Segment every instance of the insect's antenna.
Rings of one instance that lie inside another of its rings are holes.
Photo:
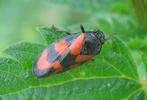
[[[86,33],[85,32],[83,25],[81,24],[80,26],[82,33]]]
[[[106,39],[104,40],[106,41],[110,39],[115,33],[110,33]]]

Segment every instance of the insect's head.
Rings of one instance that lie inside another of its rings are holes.
[[[93,42],[91,41],[95,42],[99,41],[101,44],[105,44],[104,43],[106,40],[103,32],[99,30],[89,31],[87,31],[85,32],[83,25],[80,25],[80,26],[82,33],[85,33],[87,38],[88,40],[89,38],[89,41]]]

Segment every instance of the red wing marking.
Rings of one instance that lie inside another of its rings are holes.
[[[41,70],[43,70],[47,69],[51,67],[51,64],[47,61],[48,51],[46,48],[42,53],[37,62],[37,68]]]
[[[89,60],[94,56],[90,55],[78,55],[76,59],[76,62],[80,63],[78,62],[83,62]]]
[[[64,54],[67,50],[68,49],[68,45],[66,41],[65,40],[62,40],[58,41],[55,45],[55,49],[60,55],[64,55]]]
[[[59,61],[57,61],[59,60],[55,61],[51,64],[52,66],[56,71],[57,72],[61,71],[62,69],[62,67]]]
[[[73,42],[70,47],[71,53],[71,54],[75,56],[78,55],[78,54],[82,47],[84,39],[84,33],[83,33],[77,37]]]

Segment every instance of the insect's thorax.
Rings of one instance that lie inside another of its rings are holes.
[[[98,31],[90,31],[92,32],[87,32],[85,33],[85,37],[82,48],[80,52],[80,54],[89,55],[95,55],[99,53],[101,49],[103,42],[104,44],[105,38],[102,32]]]

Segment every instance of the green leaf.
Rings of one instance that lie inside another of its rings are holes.
[[[19,43],[11,46],[4,51],[4,53],[9,55],[17,60],[12,61],[8,63],[0,59],[0,72],[4,70],[7,73],[11,75],[5,76],[0,78],[2,84],[6,84],[5,86],[1,85],[0,90],[5,90],[0,92],[1,99],[71,99],[69,100],[76,99],[93,99],[108,100],[106,99],[112,100],[116,99],[118,100],[127,99],[134,100],[134,98],[140,99],[141,98],[145,98],[146,95],[144,91],[145,91],[141,84],[139,80],[137,71],[136,66],[132,58],[128,49],[120,39],[114,37],[111,41],[107,41],[104,45],[100,54],[95,57],[95,61],[89,61],[83,64],[79,65],[79,67],[73,69],[66,72],[45,78],[37,78],[32,75],[32,65],[35,59],[40,52],[44,47],[43,45],[34,44],[28,43]],[[18,86],[11,85],[7,86],[7,83],[16,85]],[[15,76],[19,77],[19,81],[14,77]],[[0,73],[0,77],[4,75],[4,73]],[[5,83],[4,79],[10,79]],[[15,65],[15,73],[13,71]],[[12,79],[14,81],[8,81]],[[13,76],[11,74],[15,75]]]
[[[24,88],[28,86],[28,85],[24,79],[25,76],[24,75],[25,71],[24,73],[23,68],[21,64],[17,61],[13,59],[4,57],[0,57],[0,84],[1,82],[0,89],[0,95],[6,94],[9,93],[14,93],[18,91],[23,89]]]
[[[119,79],[118,81],[118,78],[102,78],[104,79],[99,78],[96,78],[92,79],[84,79],[76,80],[68,82],[62,84],[56,85],[50,87],[46,86],[43,86],[35,88],[29,88],[17,93],[10,95],[3,96],[2,99],[28,99],[34,99],[57,100],[80,100],[78,99],[85,100],[106,100],[122,100],[122,98],[125,98],[129,96],[131,92],[138,90],[140,86],[134,82],[131,81],[126,79]],[[115,88],[112,87],[115,85]],[[105,97],[104,95],[105,93]]]
[[[38,80],[35,79],[32,73],[32,67],[35,61],[35,60],[40,52],[45,48],[45,46],[40,44],[37,44],[22,42],[18,43],[17,43],[7,48],[3,51],[4,53],[10,55],[12,57],[13,57],[19,61],[22,66],[23,70],[22,74],[24,75],[24,79],[22,80],[25,80],[28,84],[32,86],[39,85],[39,84]],[[15,70],[17,70],[16,68]],[[16,75],[17,77],[17,74]]]
[[[30,69],[30,65],[31,67],[35,59],[38,55],[43,49],[44,48],[46,47],[44,45],[29,43],[21,42],[19,43],[18,43],[7,48],[2,52],[5,53],[14,57],[15,59],[16,57],[18,61],[22,64],[25,69]]]
[[[113,65],[116,66],[122,75],[126,75],[133,78],[138,79],[137,70],[137,68],[128,49],[123,42],[121,42],[118,38],[114,37],[113,40],[113,41],[112,45],[111,50],[107,50],[105,55],[105,59]]]
[[[139,50],[145,53],[147,52],[147,38],[142,38],[144,39],[140,38],[134,38],[136,39],[131,39],[128,43],[129,47],[134,50]]]

